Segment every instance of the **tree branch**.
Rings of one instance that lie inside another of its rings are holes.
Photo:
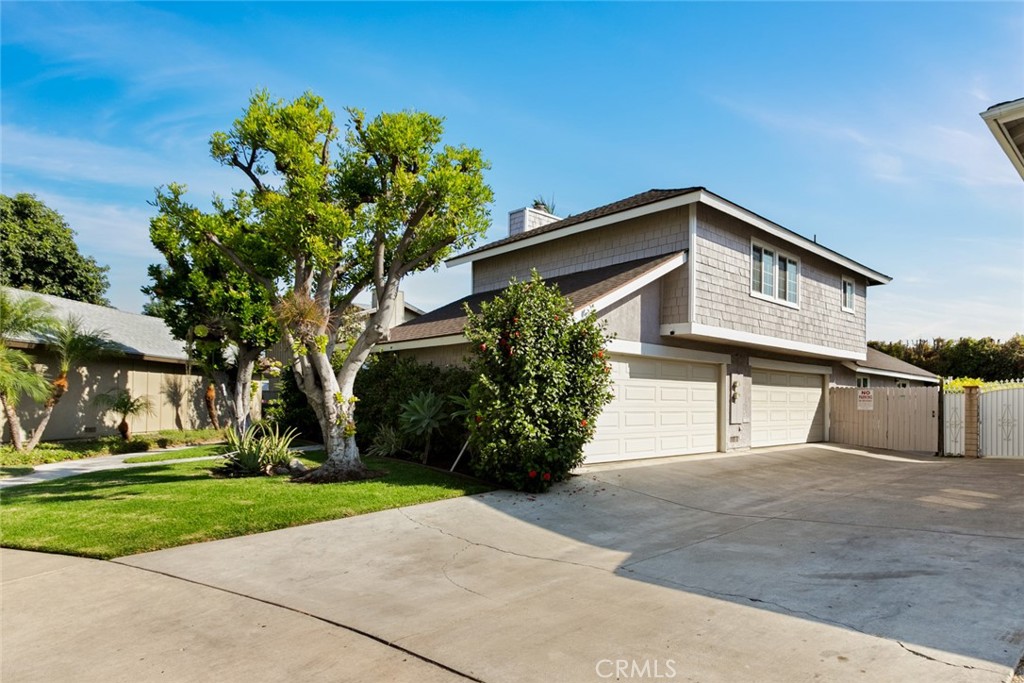
[[[231,164],[245,173],[253,183],[257,190],[261,192],[265,190],[265,186],[253,170],[255,163],[257,152],[253,147],[248,163],[242,163],[237,154],[233,153],[231,159]]]
[[[277,301],[277,292],[273,280],[257,273],[251,266],[238,256],[236,252],[228,246],[223,244],[217,236],[210,232],[206,232],[205,236],[224,256],[243,272],[264,287],[271,296],[272,300]]]

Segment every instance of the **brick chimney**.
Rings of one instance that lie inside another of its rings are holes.
[[[558,216],[553,215],[543,210],[530,207],[526,207],[509,212],[509,236],[513,236],[561,220]]]

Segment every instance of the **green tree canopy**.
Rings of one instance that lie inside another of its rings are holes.
[[[1016,334],[1004,342],[987,337],[979,339],[964,337],[954,341],[942,338],[926,340],[886,342],[874,341],[868,342],[870,346],[882,352],[946,378],[968,377],[990,381],[1016,380],[1024,377],[1024,334]]]
[[[151,220],[150,235],[153,244],[165,258],[165,265],[151,264],[147,270],[152,283],[141,289],[152,298],[143,312],[162,318],[177,338],[189,344],[192,357],[214,381],[231,406],[233,426],[238,434],[246,429],[252,396],[250,388],[256,362],[262,353],[280,337],[272,306],[271,294],[263,286],[233,264],[196,228],[204,228],[219,233],[248,233],[255,230],[253,223],[260,219],[245,194],[235,196],[230,204],[217,198],[212,211],[204,213],[184,200],[185,187],[173,184],[167,188],[158,190],[155,203],[159,214]],[[279,255],[263,250],[269,261],[260,265],[261,272],[281,271],[287,266]],[[218,225],[225,222],[232,225],[226,228]],[[216,424],[215,414],[210,418]]]
[[[101,266],[91,257],[82,256],[74,240],[75,234],[61,215],[30,194],[20,193],[13,197],[0,194],[0,285],[101,305],[110,305],[104,294],[110,286],[107,276],[108,266]]]
[[[308,93],[288,102],[260,92],[253,95],[245,112],[228,131],[213,134],[210,153],[222,164],[239,170],[250,184],[249,191],[234,194],[235,206],[252,207],[252,221],[190,220],[189,231],[216,246],[226,258],[264,288],[270,296],[285,339],[295,351],[294,375],[321,425],[329,460],[308,476],[308,481],[327,481],[366,476],[355,439],[353,382],[375,344],[387,338],[400,282],[406,275],[433,267],[456,250],[470,245],[487,230],[492,193],[482,176],[488,166],[478,149],[442,144],[443,119],[421,112],[384,113],[368,120],[362,111],[349,108],[349,127],[341,145],[333,113],[318,96]],[[359,335],[349,343],[339,343],[338,332],[354,298],[371,288],[379,305],[367,315]],[[330,363],[336,352],[342,357],[336,370]]]

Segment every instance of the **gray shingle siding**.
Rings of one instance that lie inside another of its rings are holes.
[[[626,221],[620,224],[581,233],[474,262],[473,267],[473,293],[503,288],[513,276],[519,279],[529,278],[531,269],[536,268],[542,277],[551,277],[679,251],[686,248],[688,237],[688,209],[683,207]]]
[[[697,267],[694,322],[800,342],[863,353],[866,341],[866,284],[863,278],[844,273],[841,267],[823,259],[757,233],[756,229],[739,220],[710,208],[698,205],[696,243],[690,255]],[[800,261],[799,310],[751,296],[750,272],[752,239]],[[854,314],[841,309],[841,281],[845,274],[856,282],[856,301]]]

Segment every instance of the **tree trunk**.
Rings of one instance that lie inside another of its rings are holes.
[[[306,482],[322,483],[363,479],[378,475],[367,469],[361,459],[355,437],[356,425],[354,418],[356,403],[353,393],[355,378],[376,343],[387,335],[397,292],[397,279],[386,288],[377,309],[370,318],[364,331],[354,342],[339,370],[335,373],[330,361],[333,343],[324,348],[313,339],[304,342],[307,352],[297,357],[293,366],[299,387],[307,397],[319,420],[327,456],[325,463],[297,480]],[[291,335],[286,333],[287,340],[291,343]]]
[[[119,424],[117,428],[122,437],[123,441],[129,441],[131,437],[131,430],[130,425],[128,421],[127,416],[123,416],[121,423]]]
[[[232,402],[234,427],[239,435],[243,434],[249,426],[252,400],[252,380],[256,362],[261,350],[245,346],[241,346],[238,351],[237,362],[237,369],[234,380]]]
[[[53,380],[52,385],[51,395],[46,401],[44,405],[44,411],[38,424],[33,431],[27,443],[24,447],[24,452],[31,452],[40,442],[47,425],[57,404],[68,389],[67,375],[63,373]]]
[[[204,397],[207,410],[210,421],[214,429],[220,429],[220,426],[217,414],[216,405],[216,389],[214,383],[210,382],[207,387]]]
[[[19,452],[23,451],[23,439],[20,421],[13,404],[0,397],[0,404],[1,402],[7,420],[7,424],[11,435],[11,441],[15,450]]]

